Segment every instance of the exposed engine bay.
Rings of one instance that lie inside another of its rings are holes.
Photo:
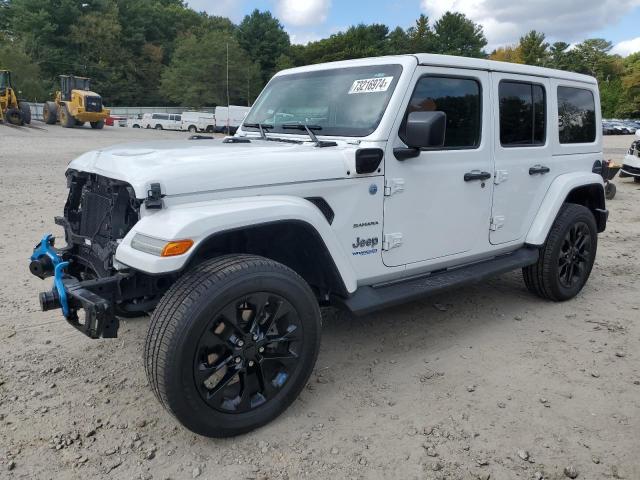
[[[75,261],[70,265],[69,273],[81,279],[105,277],[114,273],[113,260],[118,243],[139,220],[140,201],[136,200],[133,188],[126,183],[92,174],[70,170],[67,174],[68,196],[64,209],[64,217],[55,217],[56,224],[64,226],[66,242]]]

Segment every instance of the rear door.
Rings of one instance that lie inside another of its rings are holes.
[[[523,240],[557,170],[552,154],[553,146],[549,132],[550,118],[549,106],[550,90],[550,82],[546,78],[494,72],[491,76],[494,101],[493,106],[496,125],[494,137],[495,151],[495,170],[493,202],[490,229],[490,242],[495,245],[514,241]]]
[[[418,67],[385,153],[385,186],[383,260],[386,266],[396,266],[419,262],[446,258],[454,255],[486,251],[491,202],[493,162],[491,154],[491,119],[489,73],[484,71],[430,67]],[[447,117],[444,146],[421,151],[417,157],[400,160],[394,157],[394,147],[403,146],[403,129],[408,113],[413,111],[443,111]]]

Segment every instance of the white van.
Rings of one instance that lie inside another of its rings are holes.
[[[234,134],[252,107],[248,107],[231,105],[228,107],[215,107],[215,117],[216,121],[215,128],[215,132],[225,132],[228,128],[230,133]]]
[[[152,128],[159,130],[182,130],[182,119],[180,114],[156,113],[149,114],[143,114],[142,127],[147,129]]]
[[[215,117],[213,113],[201,112],[191,112],[187,111],[182,113],[182,130],[192,132],[190,133],[203,132],[213,132],[215,128]]]

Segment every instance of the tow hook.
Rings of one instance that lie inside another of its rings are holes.
[[[39,244],[35,247],[32,255],[30,258],[31,262],[29,267],[32,274],[42,279],[49,277],[53,271],[54,279],[54,285],[51,292],[42,292],[40,295],[40,302],[42,310],[45,311],[60,307],[65,317],[69,317],[70,311],[66,292],[63,281],[63,271],[70,263],[63,260],[54,248],[55,238],[50,234],[45,234]]]

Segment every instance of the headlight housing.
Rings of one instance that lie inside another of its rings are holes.
[[[176,240],[169,241],[155,238],[140,233],[136,233],[131,241],[131,247],[136,250],[161,257],[170,257],[184,254],[191,248],[194,242],[190,239]]]

